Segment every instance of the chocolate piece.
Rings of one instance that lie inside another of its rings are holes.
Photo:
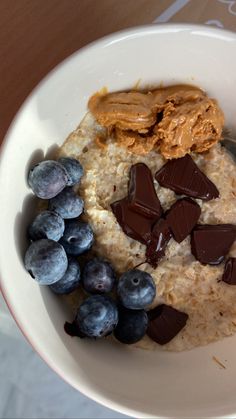
[[[192,253],[198,261],[199,260],[203,264],[217,265],[222,262],[229,251],[231,246],[236,238],[236,226],[229,224],[223,224],[219,225],[197,225],[192,232],[191,237],[191,249]]]
[[[147,217],[148,218],[152,218],[156,220],[160,218],[162,211],[161,205],[156,193],[154,186],[152,174],[149,168],[143,163],[137,163],[131,167],[130,172],[130,176],[128,190],[129,190],[128,194],[131,209]]]
[[[175,240],[179,243],[181,242],[189,235],[196,224],[199,218],[201,213],[201,209],[199,205],[194,201],[189,198],[184,198],[178,200],[172,205],[170,209],[166,214],[166,220]]]
[[[173,339],[183,328],[185,326],[188,319],[188,315],[170,306],[162,304],[151,310],[147,313],[149,320],[147,331],[147,335],[153,340],[159,344],[163,345],[167,343]]]
[[[111,204],[112,210],[117,220],[125,234],[134,239],[144,244],[145,244],[150,240],[151,236],[151,232],[153,221],[152,219],[149,219],[138,213],[131,210],[129,204],[128,197],[122,199]]]
[[[229,258],[226,262],[223,275],[221,280],[230,285],[236,285],[236,258]]]
[[[77,323],[75,321],[71,322],[73,323],[65,322],[64,327],[65,332],[70,336],[72,337],[76,336],[82,338],[86,337],[85,336],[80,330],[78,327]]]
[[[178,159],[174,159],[167,162],[155,175],[156,180],[158,181],[161,186],[168,188],[172,190],[178,194],[183,194],[192,197],[199,198],[205,200],[210,200],[219,197],[219,192],[215,185],[214,185],[198,167],[193,160],[190,155],[187,154],[183,157]]]
[[[165,255],[165,250],[168,243],[171,237],[171,233],[167,224],[166,220],[160,218],[154,226],[152,232],[151,240],[150,241],[147,245],[146,254],[146,262],[150,264],[153,268],[156,268],[160,259]]]

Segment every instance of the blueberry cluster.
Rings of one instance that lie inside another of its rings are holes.
[[[28,235],[31,243],[25,254],[25,267],[33,278],[41,285],[49,285],[55,293],[62,294],[69,293],[79,286],[80,278],[80,267],[78,262],[76,256],[81,254],[90,249],[93,243],[93,233],[91,228],[88,223],[82,222],[79,218],[83,211],[84,205],[82,198],[74,191],[73,186],[78,185],[83,175],[83,169],[79,161],[73,158],[62,158],[57,161],[51,160],[43,161],[33,167],[30,171],[28,177],[28,182],[35,195],[39,198],[44,200],[48,200],[48,209],[38,214],[28,228]]]
[[[93,232],[89,224],[79,218],[83,212],[84,206],[83,200],[73,189],[74,185],[78,185],[83,175],[83,168],[78,160],[71,158],[62,158],[57,161],[43,161],[32,168],[29,173],[28,180],[29,185],[37,197],[48,201],[48,209],[38,214],[28,228],[28,235],[31,242],[25,254],[25,267],[32,277],[41,285],[48,285],[55,294],[67,294],[72,292],[81,285],[88,296],[79,307],[74,323],[79,335],[96,338],[106,336],[113,332],[116,338],[120,341],[127,344],[135,343],[143,337],[146,332],[148,321],[147,314],[145,310],[154,300],[156,291],[155,285],[151,275],[138,269],[134,269],[124,273],[120,278],[117,285],[115,272],[110,263],[98,258],[93,258],[86,263],[81,274],[78,257],[89,250],[92,246],[94,239]]]
[[[78,335],[84,334],[86,336],[95,338],[109,335],[113,330],[115,338],[123,343],[130,344],[137,342],[145,335],[148,323],[148,318],[145,309],[153,302],[156,292],[155,284],[151,276],[147,273],[137,269],[130,270],[121,275],[117,286],[116,282],[114,270],[108,262],[97,259],[93,259],[86,264],[83,271],[82,278],[82,283],[85,290],[92,295],[85,300],[79,308],[74,323],[78,331]],[[116,303],[108,294],[115,288],[117,299]]]

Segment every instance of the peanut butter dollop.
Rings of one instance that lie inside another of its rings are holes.
[[[199,88],[188,85],[175,85],[150,91],[146,93],[138,92],[122,92],[106,94],[96,94],[91,97],[88,104],[89,109],[99,123],[113,133],[116,141],[133,153],[143,155],[154,149],[158,150],[166,159],[178,158],[183,156],[191,151],[202,152],[207,150],[214,144],[220,140],[224,123],[224,115],[216,100],[210,98]]]

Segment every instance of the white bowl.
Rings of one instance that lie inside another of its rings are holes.
[[[71,385],[96,401],[121,412],[138,417],[217,417],[236,416],[235,380],[236,374],[236,336],[207,346],[180,353],[170,353],[162,351],[143,351],[105,341],[95,342],[70,338],[63,331],[64,320],[71,320],[71,315],[57,298],[47,288],[39,287],[24,270],[22,259],[26,245],[25,229],[33,209],[33,200],[26,182],[27,170],[31,164],[43,158],[45,154],[57,144],[61,144],[71,130],[75,128],[85,113],[87,101],[90,95],[105,85],[110,90],[129,89],[141,78],[141,86],[174,83],[191,83],[201,86],[211,95],[217,98],[225,113],[227,127],[236,129],[236,95],[234,91],[236,84],[236,34],[204,26],[180,25],[152,25],[124,31],[111,35],[84,48],[63,62],[36,88],[19,111],[7,135],[2,149],[0,171],[0,194],[1,210],[0,227],[1,247],[0,252],[1,288],[11,311],[19,326],[34,348],[51,367]],[[222,369],[212,360],[214,355],[226,365],[226,369]]]

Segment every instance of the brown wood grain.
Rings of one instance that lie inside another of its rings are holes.
[[[171,4],[173,0],[0,0],[0,143],[14,115],[19,107],[35,85],[56,65],[66,57],[84,45],[106,34],[131,26],[150,23]]]

